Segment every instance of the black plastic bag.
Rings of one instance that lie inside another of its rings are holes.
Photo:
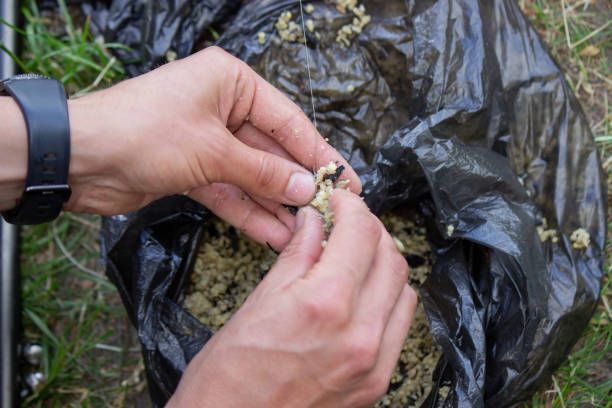
[[[362,2],[373,20],[349,47],[341,48],[335,41],[336,32],[353,17],[339,13],[330,2],[315,2],[314,20],[320,37],[308,34],[314,93],[319,129],[350,162],[363,180],[365,200],[377,214],[407,206],[419,206],[428,221],[428,238],[437,256],[433,271],[421,291],[433,336],[445,354],[437,367],[433,391],[425,406],[438,406],[436,387],[447,383],[451,388],[443,407],[514,407],[543,385],[571,350],[596,307],[602,278],[605,234],[606,190],[596,146],[580,107],[563,78],[562,73],[513,0],[446,0],[432,1],[374,0]],[[184,197],[170,197],[131,215],[105,219],[103,240],[109,276],[118,286],[132,320],[139,332],[156,405],[165,404],[190,358],[202,347],[211,334],[178,306],[199,238],[210,213]],[[272,28],[282,10],[290,10],[299,17],[299,2],[262,0],[246,3],[217,44],[246,62],[311,114],[304,45],[279,42]],[[541,242],[535,228],[544,220],[559,233],[559,243]],[[573,249],[569,237],[579,227],[590,232],[590,245],[585,249]],[[268,33],[265,45],[258,42],[258,32]]]
[[[236,12],[243,0],[165,0],[161,1],[147,0],[80,0],[83,13],[91,16],[92,30],[97,34],[103,35],[106,42],[114,42],[129,46],[130,50],[119,49],[115,50],[119,59],[125,64],[129,75],[134,76],[147,72],[167,62],[167,51],[173,51],[180,59],[190,54],[197,41],[205,35],[208,28],[225,21]]]

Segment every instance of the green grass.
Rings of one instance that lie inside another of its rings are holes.
[[[54,21],[50,18],[41,15],[35,1],[31,0],[22,9],[22,13],[25,19],[25,29],[9,26],[21,35],[25,52],[20,57],[11,53],[4,45],[0,44],[0,48],[11,55],[21,70],[26,73],[34,73],[57,79],[64,83],[69,93],[75,96],[81,96],[101,86],[108,86],[122,79],[125,75],[124,69],[118,61],[111,53],[112,49],[127,47],[114,43],[106,43],[101,39],[94,38],[89,29],[89,18],[85,19],[80,27],[76,28],[70,13],[64,0],[58,0],[61,17],[61,21]],[[55,28],[61,35],[49,30],[53,25],[60,26]]]
[[[55,223],[26,228],[22,232],[23,320],[26,340],[39,342],[44,348],[41,370],[47,378],[42,387],[26,399],[23,405],[37,407],[82,406],[125,406],[131,395],[143,388],[142,365],[137,344],[115,290],[102,273],[98,260],[99,217],[63,214]],[[582,0],[519,0],[520,4],[564,70],[569,83],[581,102],[600,148],[603,165],[608,175],[608,190],[612,193],[612,112],[610,108],[612,84],[612,10],[606,1],[586,2]],[[124,76],[123,66],[112,56],[111,49],[123,47],[118,44],[106,44],[90,35],[88,19],[75,18],[62,0],[57,0],[62,14],[59,20],[40,13],[34,1],[27,1],[22,11],[26,23],[23,29],[14,28],[22,35],[24,51],[16,60],[22,71],[42,74],[61,80],[74,97],[121,80]],[[612,408],[612,311],[612,246],[609,239],[606,251],[607,268],[602,293],[602,301],[582,338],[564,364],[551,378],[547,388],[534,396],[528,407],[564,407],[591,406]]]
[[[518,0],[521,7],[550,48],[551,52],[566,73],[566,79],[582,103],[597,140],[609,145],[612,139],[612,114],[610,110],[612,82],[612,7],[607,0],[586,1],[582,0]]]
[[[577,407],[582,406],[605,407],[612,407],[612,343],[612,314],[610,310],[610,269],[608,269],[607,279],[602,290],[602,303],[592,319],[580,342],[576,346],[564,365],[552,376],[548,389],[535,395],[532,399],[530,406],[537,407]]]
[[[42,344],[43,356],[40,371],[45,374],[46,380],[40,388],[23,401],[23,406],[51,407],[70,406],[109,406],[113,403],[124,399],[132,383],[122,381],[130,371],[137,370],[139,366],[138,348],[130,352],[123,347],[124,340],[121,334],[127,322],[114,286],[107,281],[98,264],[99,249],[97,245],[99,233],[98,218],[89,216],[65,215],[53,223],[24,228],[22,232],[22,303],[25,340]]]

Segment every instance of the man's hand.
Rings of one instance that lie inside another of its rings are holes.
[[[324,251],[321,246],[323,235],[320,219],[311,208],[300,209],[297,232],[272,269],[235,315],[207,344],[187,367],[177,391],[169,403],[169,407],[357,407],[372,405],[385,393],[410,325],[416,305],[416,294],[406,283],[408,266],[379,220],[372,215],[359,197],[346,191],[336,190],[330,200],[335,216],[335,225]]]
[[[112,214],[126,213],[165,195],[187,193],[219,216],[262,243],[269,242],[276,250],[281,250],[291,238],[295,219],[281,204],[304,205],[314,197],[314,181],[308,170],[339,160],[347,169],[345,177],[350,178],[352,191],[359,192],[361,187],[358,177],[341,156],[319,135],[303,112],[292,102],[242,62],[216,47],[212,47],[185,59],[165,65],[147,74],[124,82],[107,90],[69,102],[72,142],[70,182],[74,193],[65,208],[72,211]]]

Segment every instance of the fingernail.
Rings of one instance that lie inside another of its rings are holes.
[[[306,173],[296,172],[291,176],[285,192],[285,197],[292,202],[299,204],[304,204],[314,196],[315,190],[315,184],[312,175]]]
[[[305,212],[305,208],[301,208],[298,212],[296,216],[295,232],[296,231],[298,231],[303,225],[305,221],[306,216]]]

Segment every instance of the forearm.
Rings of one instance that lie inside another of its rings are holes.
[[[2,123],[2,129],[0,136],[0,160],[2,171],[0,171],[0,210],[2,211],[10,209],[14,207],[24,191],[27,172],[27,131],[24,119],[19,107],[12,97],[0,97],[0,123]]]

